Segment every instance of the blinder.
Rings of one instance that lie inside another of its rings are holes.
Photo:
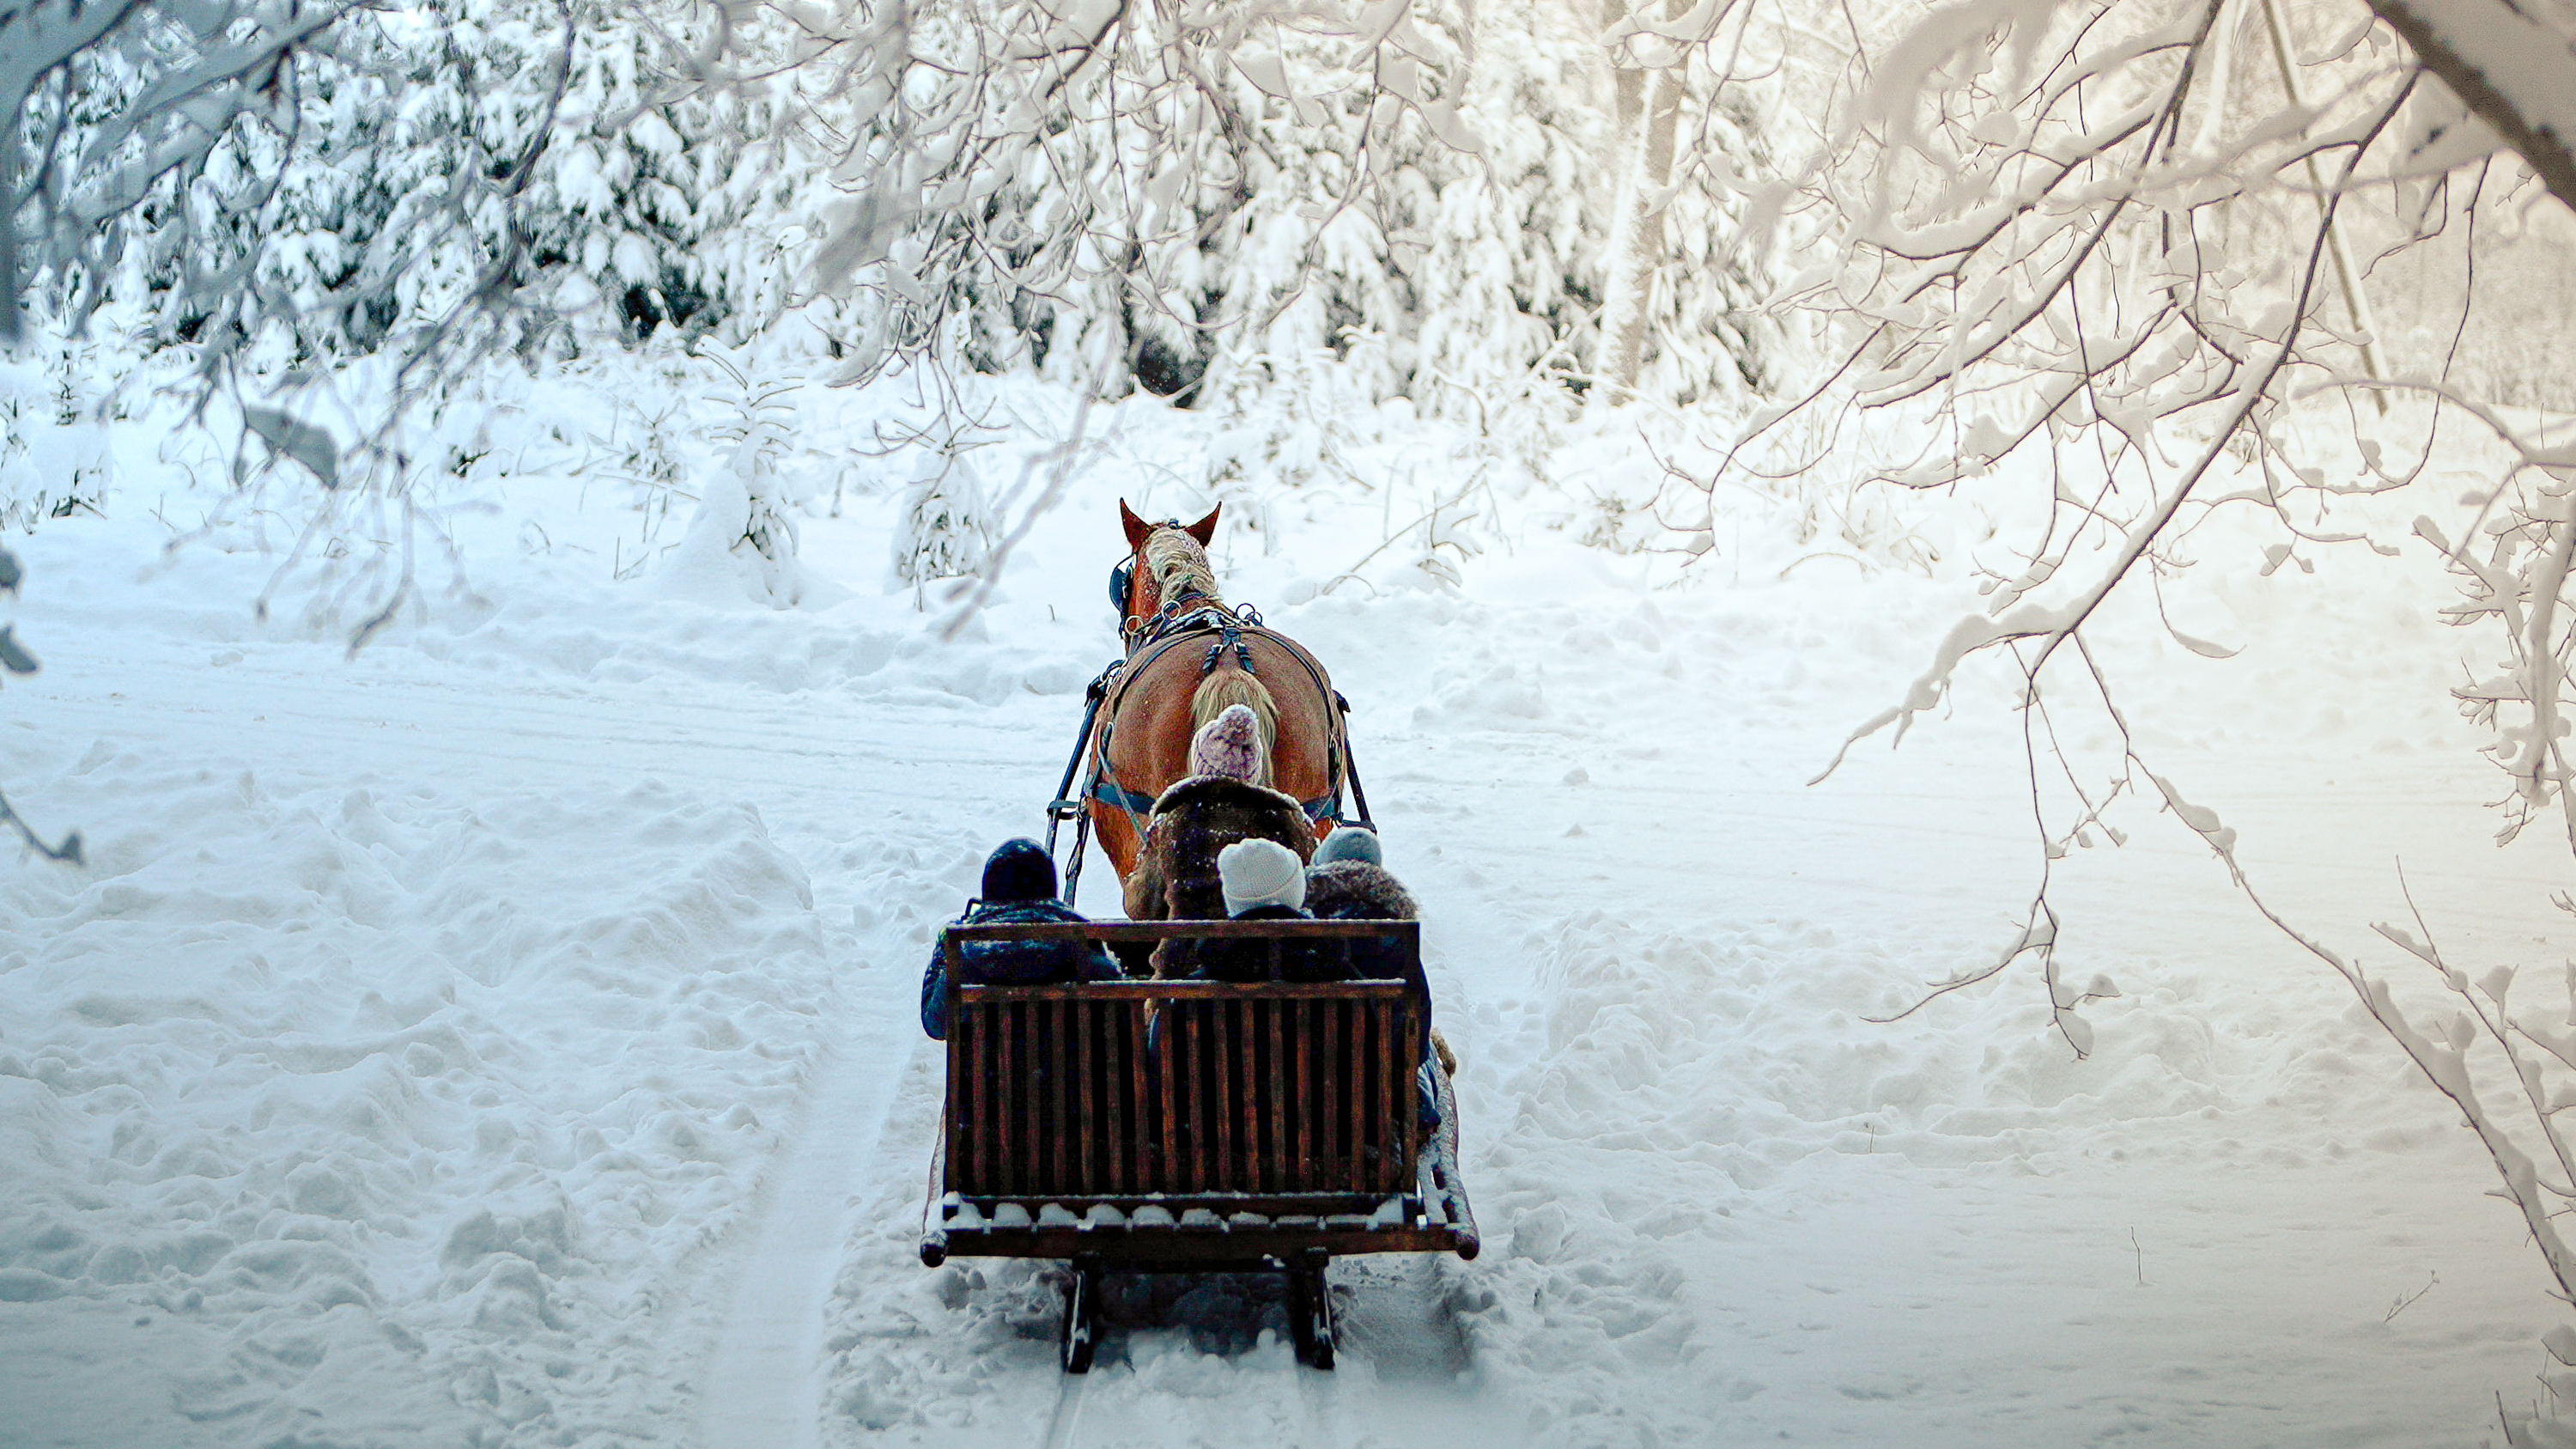
[[[1123,620],[1127,614],[1134,567],[1133,556],[1114,565],[1109,578],[1109,593],[1113,611]]]

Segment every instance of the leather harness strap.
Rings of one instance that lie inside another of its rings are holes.
[[[1056,798],[1049,802],[1048,854],[1054,856],[1057,823],[1069,819],[1077,822],[1073,851],[1064,876],[1064,899],[1074,900],[1091,821],[1082,802],[1093,799],[1126,813],[1140,840],[1156,799],[1125,788],[1115,780],[1108,760],[1116,718],[1126,686],[1166,651],[1199,634],[1214,630],[1220,637],[1208,647],[1200,669],[1202,677],[1214,674],[1229,646],[1245,674],[1257,673],[1246,631],[1266,637],[1304,669],[1325,704],[1330,739],[1327,794],[1297,803],[1309,821],[1343,823],[1339,800],[1347,782],[1363,825],[1371,819],[1348,743],[1348,702],[1326,682],[1319,663],[1297,643],[1265,628],[1259,611],[1248,604],[1231,608],[1194,588],[1161,605],[1153,617],[1121,630],[1129,645],[1127,656],[1108,665],[1087,689],[1085,719]],[[1088,751],[1093,766],[1079,795],[1066,794]]]
[[[1126,687],[1166,652],[1197,635],[1214,630],[1221,637],[1209,646],[1200,673],[1212,674],[1230,645],[1245,673],[1256,673],[1246,632],[1268,639],[1305,669],[1324,701],[1333,736],[1328,754],[1328,790],[1324,795],[1298,803],[1309,820],[1339,819],[1339,802],[1346,774],[1348,747],[1345,715],[1332,707],[1339,697],[1323,679],[1319,665],[1296,643],[1260,625],[1258,612],[1235,613],[1196,594],[1186,594],[1159,610],[1155,618],[1136,632],[1142,636],[1136,651],[1118,668],[1108,690],[1095,770],[1087,795],[1137,818],[1150,814],[1156,798],[1124,788],[1115,779],[1108,761],[1109,740]],[[1200,606],[1184,611],[1179,606],[1195,598]]]

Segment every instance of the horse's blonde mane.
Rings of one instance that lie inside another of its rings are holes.
[[[1199,543],[1180,528],[1157,528],[1146,540],[1141,553],[1149,576],[1155,580],[1159,597],[1167,602],[1193,589],[1213,602],[1223,604],[1210,561]]]
[[[1145,567],[1158,586],[1159,597],[1167,603],[1192,590],[1221,607],[1224,603],[1205,549],[1183,529],[1158,527],[1146,540],[1142,552]],[[1227,706],[1240,703],[1253,709],[1258,727],[1259,750],[1264,762],[1259,783],[1268,783],[1268,760],[1278,735],[1277,705],[1267,689],[1253,674],[1232,670],[1213,672],[1192,693],[1192,731],[1202,728]]]

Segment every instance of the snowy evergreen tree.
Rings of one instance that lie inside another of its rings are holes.
[[[141,303],[141,346],[183,349],[206,378],[246,359],[262,375],[389,350],[417,367],[503,348],[576,348],[587,318],[613,321],[631,337],[666,323],[702,330],[736,314],[767,320],[785,295],[777,235],[741,225],[781,188],[775,103],[755,84],[705,85],[694,69],[703,34],[722,14],[675,0],[426,0],[396,11],[335,7],[132,10],[96,37],[66,22],[44,29],[45,6],[6,19],[59,52],[35,75],[8,160],[24,178],[8,211],[20,243],[0,249],[11,317],[33,300],[80,323],[121,292]]]
[[[983,568],[996,542],[996,525],[982,480],[970,454],[959,451],[925,451],[902,495],[891,566],[894,579],[914,586],[917,600],[931,581],[972,576]]]
[[[1660,124],[1700,141],[1669,185],[1621,188],[1602,162],[1624,144],[1617,75],[1595,0],[1482,10],[1393,1],[1345,13],[1220,6],[1173,15],[1108,4],[1056,9],[1024,2],[991,6],[874,6],[821,35],[799,71],[808,122],[819,132],[846,123],[837,171],[849,193],[820,225],[817,285],[856,304],[843,378],[869,377],[894,359],[938,356],[987,371],[1022,365],[1114,397],[1134,385],[1193,404],[1232,371],[1265,388],[1313,353],[1349,359],[1354,340],[1373,337],[1371,391],[1445,409],[1467,388],[1590,379],[1616,209],[1636,212],[1625,381],[1681,403],[1736,393],[1766,377],[1766,337],[1751,308],[1760,283],[1732,239],[1740,204],[1727,187],[1729,147],[1740,166],[1758,154],[1760,98],[1702,43],[1656,40],[1667,88]]]

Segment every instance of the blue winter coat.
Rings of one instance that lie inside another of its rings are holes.
[[[963,966],[959,982],[970,985],[1030,985],[1125,979],[1123,974],[1102,948],[1091,942],[969,942],[962,946]],[[1085,922],[1085,918],[1055,899],[972,904],[954,925],[996,925]],[[944,1040],[947,1012],[948,984],[944,932],[936,942],[923,981],[920,1008],[921,1025],[931,1039]]]

